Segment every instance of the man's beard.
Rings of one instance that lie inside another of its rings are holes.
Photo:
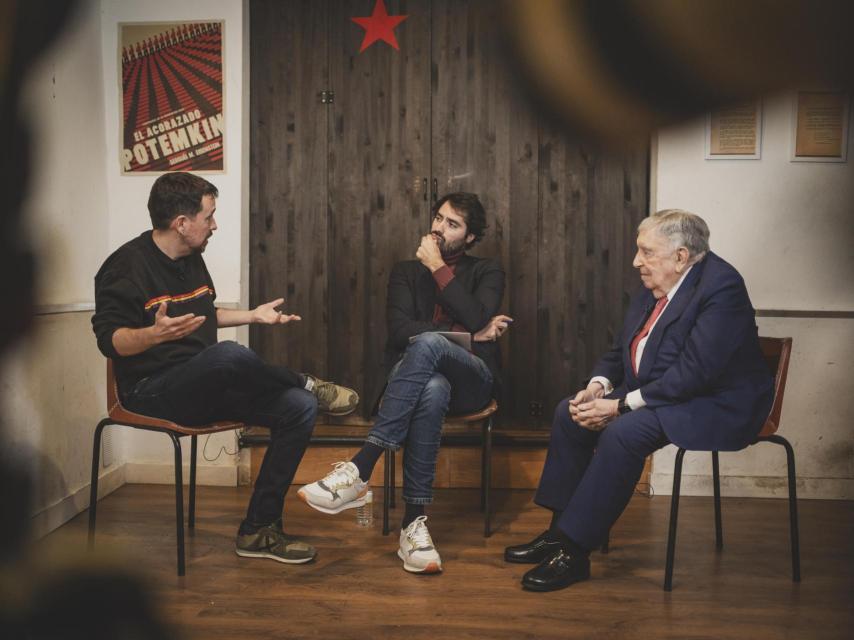
[[[448,242],[438,235],[434,234],[437,239],[441,255],[445,257],[457,254],[465,249],[465,239],[462,238],[455,242]]]

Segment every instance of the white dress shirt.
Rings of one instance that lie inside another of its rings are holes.
[[[658,322],[664,314],[667,307],[672,301],[685,278],[693,267],[691,264],[679,280],[667,293],[667,302],[645,336],[639,342],[636,349],[634,366],[636,371],[639,371],[643,352],[648,339]],[[633,411],[647,405],[642,396],[639,388],[628,393],[626,397],[626,402]],[[603,376],[594,376],[590,382],[599,382],[603,387],[606,395],[612,392],[614,388],[610,380]]]

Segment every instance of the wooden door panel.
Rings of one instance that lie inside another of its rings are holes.
[[[540,207],[541,239],[539,250],[540,290],[539,294],[540,352],[543,365],[540,383],[546,418],[559,400],[576,392],[587,378],[594,364],[618,334],[630,296],[639,286],[638,277],[631,266],[636,226],[647,213],[647,156],[645,150],[623,154],[605,153],[570,140],[560,131],[544,125],[541,132],[540,154]]]
[[[538,328],[536,320],[537,286],[537,125],[535,117],[518,98],[518,91],[507,69],[496,30],[498,3],[487,1],[434,0],[432,22],[433,53],[431,83],[433,111],[432,141],[432,166],[440,194],[455,191],[470,191],[478,194],[487,212],[489,226],[486,237],[472,250],[472,254],[499,258],[507,274],[507,284],[502,311],[514,318],[513,326],[502,342],[505,380],[502,414],[511,417],[514,425],[529,423],[529,402],[537,397],[536,385]]]
[[[326,185],[326,146],[327,112],[316,96],[329,80],[325,51],[328,14],[325,3],[293,3],[274,0],[253,0],[250,6],[251,31],[250,160],[250,304],[254,306],[283,296],[287,312],[300,314],[304,320],[281,327],[251,327],[251,346],[270,362],[285,364],[297,370],[326,375],[327,335],[326,299],[328,272]]]
[[[409,15],[394,31],[401,50],[396,50],[384,42],[377,42],[359,54],[364,31],[350,20],[350,16],[370,16],[374,1],[330,3],[330,86],[336,91],[329,137],[329,214],[331,219],[329,269],[329,367],[331,376],[362,391],[362,413],[366,416],[374,399],[366,397],[381,373],[381,360],[387,334],[385,306],[389,271],[396,260],[412,259],[428,219],[423,180],[429,176],[429,104],[429,5],[429,1],[386,2],[389,15]]]

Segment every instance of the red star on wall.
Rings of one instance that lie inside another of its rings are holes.
[[[399,50],[398,43],[394,34],[394,28],[408,17],[407,15],[388,16],[384,0],[377,0],[372,13],[371,17],[353,17],[350,19],[366,30],[360,49],[360,53],[377,41],[381,40],[391,45],[394,49]]]

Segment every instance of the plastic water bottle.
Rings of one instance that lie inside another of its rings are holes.
[[[373,522],[373,493],[369,489],[365,496],[365,504],[356,508],[356,522],[358,526],[367,527],[372,526]]]

